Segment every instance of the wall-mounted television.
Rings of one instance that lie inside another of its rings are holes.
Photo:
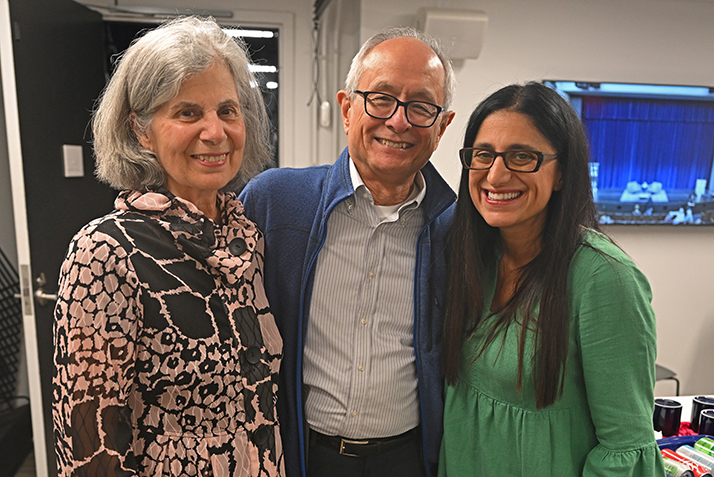
[[[557,91],[571,103],[583,122],[590,145],[590,170],[593,192],[601,224],[645,224],[714,225],[714,87],[701,87],[647,84],[595,83],[550,80],[543,83]]]

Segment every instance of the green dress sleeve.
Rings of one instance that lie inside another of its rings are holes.
[[[572,266],[571,303],[577,343],[582,358],[582,369],[587,399],[598,443],[588,454],[583,471],[582,477],[606,476],[651,477],[665,476],[661,455],[655,441],[652,420],[654,397],[656,346],[656,321],[651,305],[652,293],[646,278],[630,259],[619,249],[601,239],[596,251],[585,244],[575,257]]]

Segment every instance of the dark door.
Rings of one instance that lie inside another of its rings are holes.
[[[28,222],[31,269],[35,290],[39,287],[38,278],[45,277],[44,291],[49,294],[56,293],[59,269],[70,239],[85,223],[112,210],[115,192],[94,180],[89,122],[94,103],[105,83],[103,24],[101,15],[69,0],[10,0],[10,15],[13,28],[13,43]],[[53,357],[52,329],[54,301],[50,300],[43,304],[35,300],[35,311],[45,429],[44,443],[35,435],[34,446],[47,446],[48,476],[56,475],[51,414]],[[63,145],[82,145],[84,177],[64,177]]]

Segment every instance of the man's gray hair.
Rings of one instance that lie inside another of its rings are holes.
[[[345,89],[350,92],[354,92],[358,87],[359,81],[364,72],[364,60],[374,47],[387,40],[404,37],[417,39],[432,49],[439,59],[443,66],[444,70],[444,102],[443,106],[445,110],[449,110],[456,88],[456,82],[452,64],[445,52],[439,40],[428,35],[412,27],[392,27],[384,30],[374,35],[364,43],[352,61],[350,69],[345,81]]]
[[[153,152],[141,147],[132,127],[132,112],[135,116],[133,126],[144,132],[149,130],[156,111],[177,96],[184,81],[193,76],[202,73],[215,64],[225,65],[233,76],[246,131],[246,141],[241,169],[224,189],[245,183],[253,176],[263,170],[271,161],[269,136],[270,126],[261,93],[255,78],[249,70],[249,59],[245,46],[227,34],[210,18],[204,19],[192,16],[172,20],[148,32],[133,42],[123,55],[115,72],[101,96],[92,120],[94,148],[97,165],[96,174],[99,179],[116,189],[143,189],[163,186],[166,181],[166,174]]]

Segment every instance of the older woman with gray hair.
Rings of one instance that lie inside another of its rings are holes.
[[[282,342],[263,289],[263,236],[243,214],[243,207],[232,190],[270,163],[267,115],[244,48],[210,19],[188,17],[166,23],[140,37],[127,49],[101,98],[93,120],[94,144],[99,179],[120,190],[113,212],[88,224],[73,238],[61,270],[59,296],[55,311],[55,362],[53,414],[59,475],[98,475],[283,476],[283,451],[275,408],[278,374],[282,356]]]

